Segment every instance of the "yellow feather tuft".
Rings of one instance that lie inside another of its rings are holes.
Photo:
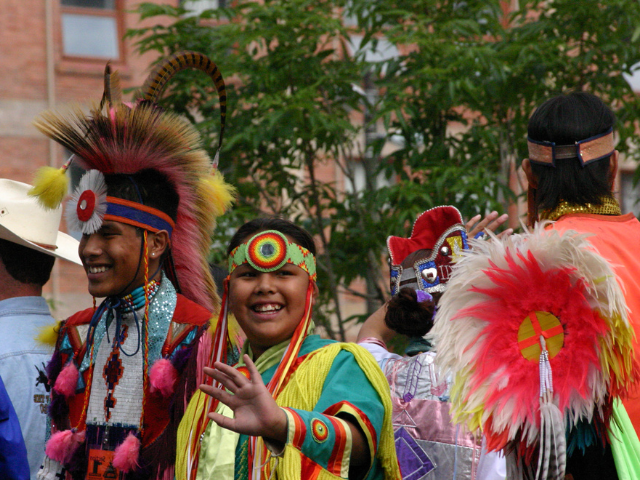
[[[61,322],[57,322],[54,324],[45,326],[41,328],[36,338],[37,341],[43,344],[55,346],[57,340]]]
[[[58,208],[67,194],[68,188],[68,180],[65,174],[66,168],[57,168],[46,166],[38,169],[34,181],[34,187],[29,191],[29,195],[37,197],[38,201],[44,208],[53,210]]]
[[[216,217],[221,216],[232,204],[236,196],[236,188],[225,182],[223,175],[216,169],[213,174],[201,180],[199,184],[199,194],[211,208]]]

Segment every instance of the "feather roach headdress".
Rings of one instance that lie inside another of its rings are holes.
[[[87,234],[98,230],[104,218],[132,223],[134,216],[136,225],[152,231],[166,229],[171,235],[171,259],[175,266],[176,278],[172,278],[184,295],[211,310],[219,307],[219,299],[206,261],[216,217],[222,214],[232,201],[233,188],[226,183],[216,168],[225,125],[226,105],[225,85],[217,66],[203,54],[184,51],[160,62],[150,74],[142,89],[141,96],[134,104],[122,103],[118,75],[107,66],[105,72],[104,92],[101,102],[93,107],[87,116],[79,106],[63,113],[47,111],[34,123],[38,129],[73,153],[72,159],[89,170],[68,206],[68,217],[71,225]],[[169,79],[176,73],[187,68],[201,69],[213,79],[220,99],[221,125],[217,152],[213,163],[203,148],[199,133],[189,122],[175,114],[162,110],[156,103]],[[180,200],[175,225],[160,212],[133,202],[119,202],[108,195],[103,176],[111,174],[134,174],[147,169],[153,169],[163,174],[173,186]],[[67,192],[65,172],[70,162],[61,168],[40,170],[33,192],[50,209],[60,204]]]
[[[504,449],[507,454],[508,476],[515,479],[532,476],[540,479],[564,477],[566,452],[565,425],[570,445],[586,445],[593,441],[606,442],[614,398],[625,396],[638,374],[634,367],[631,341],[633,333],[628,320],[625,299],[610,265],[590,247],[584,236],[569,232],[562,235],[539,224],[533,232],[485,242],[472,242],[473,250],[464,252],[462,260],[457,264],[442,299],[431,334],[438,348],[437,362],[444,372],[455,376],[451,396],[455,421],[467,423],[471,429],[482,428],[490,450]],[[590,424],[595,438],[574,438],[583,434],[579,425]]]

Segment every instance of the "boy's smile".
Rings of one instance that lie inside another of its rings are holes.
[[[229,306],[246,335],[256,358],[269,348],[290,338],[304,315],[306,295],[309,283],[309,275],[297,266],[287,263],[278,270],[271,272],[261,272],[246,264],[239,265],[230,275],[229,290]]]
[[[79,254],[87,274],[89,293],[95,297],[102,297],[127,294],[144,283],[144,263],[141,257],[143,240],[142,234],[138,233],[135,227],[118,222],[110,221],[105,221],[99,231],[90,235],[83,235],[79,247]],[[150,257],[149,270],[149,275],[152,275],[157,267],[157,261],[153,262]]]

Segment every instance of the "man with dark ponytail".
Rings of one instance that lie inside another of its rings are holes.
[[[529,226],[539,221],[548,220],[553,222],[550,227],[561,233],[571,231],[590,234],[586,239],[611,265],[623,290],[629,313],[629,320],[635,332],[635,361],[639,359],[640,319],[640,223],[631,212],[623,216],[613,191],[618,168],[618,153],[614,145],[615,115],[601,99],[587,92],[574,92],[549,99],[537,108],[530,118],[528,126],[528,158],[523,160],[523,168],[528,180]],[[615,478],[614,456],[608,441],[604,446],[599,442],[589,442],[568,459],[567,471],[577,478]],[[637,389],[623,403],[630,420],[637,434],[640,428],[640,396]],[[620,408],[616,414],[619,423],[626,414]]]

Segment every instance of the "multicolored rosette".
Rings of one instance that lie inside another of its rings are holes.
[[[265,272],[271,272],[279,269],[287,263],[295,265],[308,273],[312,281],[317,279],[315,257],[309,250],[295,243],[289,242],[285,235],[278,231],[269,230],[257,233],[247,242],[235,248],[229,256],[229,269],[230,273],[240,265],[247,263],[258,271]]]
[[[282,233],[275,231],[267,231],[254,236],[247,245],[246,252],[247,262],[254,268],[259,271],[268,272],[276,270],[280,268],[286,263],[288,242],[286,238]]]
[[[100,229],[107,210],[107,187],[104,175],[98,170],[93,169],[85,173],[81,179],[78,186],[68,203],[66,211],[66,217],[68,228],[74,231],[79,231],[86,235],[94,233]]]

